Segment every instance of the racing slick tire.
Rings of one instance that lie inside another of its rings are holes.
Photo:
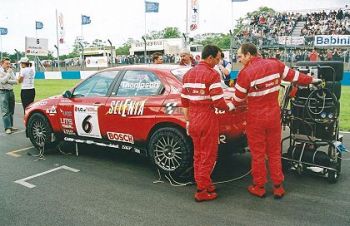
[[[34,147],[38,149],[38,150],[43,147],[46,149],[52,148],[57,146],[58,142],[52,142],[51,139],[52,129],[50,124],[48,120],[43,114],[39,113],[34,113],[34,114],[30,116],[27,126],[27,134]]]
[[[148,152],[152,162],[164,173],[170,173],[175,176],[179,176],[184,173],[188,171],[193,165],[193,146],[191,140],[183,133],[177,128],[166,127],[157,130],[153,133],[149,141]]]

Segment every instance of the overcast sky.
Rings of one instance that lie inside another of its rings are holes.
[[[25,37],[36,37],[35,25],[35,21],[40,21],[44,23],[44,28],[36,33],[38,38],[48,38],[49,42],[49,50],[53,51],[56,43],[56,28],[55,11],[56,9],[63,14],[64,19],[65,37],[65,44],[60,45],[60,53],[66,53],[72,49],[72,45],[76,37],[81,35],[81,14],[90,16],[92,22],[88,25],[83,25],[83,35],[85,40],[91,43],[96,38],[104,40],[110,39],[117,47],[126,42],[128,38],[140,39],[145,31],[145,23],[144,0],[0,0],[0,27],[4,27],[8,28],[8,34],[1,37],[3,51],[13,53],[15,48],[20,51],[24,51]],[[315,9],[325,8],[324,9],[345,7],[350,1],[340,0],[251,0],[244,2],[232,3],[231,0],[199,0],[199,27],[196,33],[217,32],[228,33],[232,23],[231,16],[231,10],[233,6],[233,17],[237,18],[257,9],[261,6],[267,6],[272,8],[277,11]],[[147,0],[152,1],[159,2],[159,13],[146,13],[147,31],[155,30],[161,30],[166,27],[173,26],[179,28],[181,32],[186,32],[186,0]]]

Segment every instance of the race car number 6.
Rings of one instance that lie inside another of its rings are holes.
[[[84,120],[82,122],[82,126],[83,130],[87,133],[90,133],[92,130],[92,125],[90,121],[90,120],[92,117],[93,116],[90,115],[86,116]]]

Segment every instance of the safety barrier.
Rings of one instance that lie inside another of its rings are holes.
[[[63,71],[61,72],[36,72],[35,80],[36,79],[84,79],[97,71]],[[350,84],[350,71],[346,71],[345,73],[344,71],[344,76],[342,81],[341,84],[344,85],[349,86]],[[232,71],[230,75],[231,77],[232,78],[236,78],[238,74],[238,71]]]

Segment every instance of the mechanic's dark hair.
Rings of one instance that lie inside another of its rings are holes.
[[[221,58],[224,59],[224,54],[225,53],[221,52]]]
[[[9,61],[11,60],[7,57],[5,57],[1,59],[1,64],[5,62],[3,61]]]
[[[152,54],[152,62],[156,62],[154,61],[159,58],[161,55],[162,57],[162,53],[158,52],[156,52]]]
[[[250,43],[246,43],[242,44],[240,48],[241,48],[241,53],[245,55],[249,52],[252,56],[257,56],[257,48],[254,44]]]
[[[222,50],[218,47],[214,45],[207,45],[203,48],[202,55],[202,59],[206,59],[210,56],[212,56],[214,58],[217,56],[218,52],[222,52]]]

